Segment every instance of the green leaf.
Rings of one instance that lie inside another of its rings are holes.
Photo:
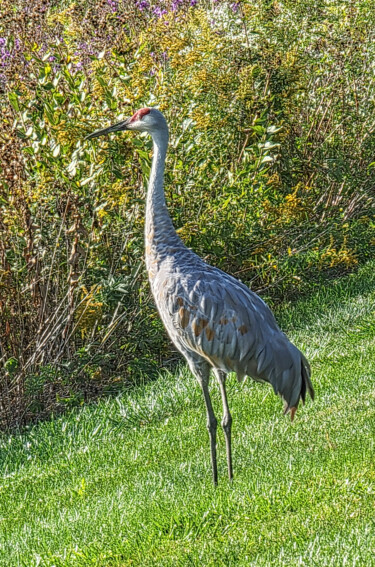
[[[17,95],[13,92],[14,93],[9,93],[9,95],[8,95],[10,103],[14,110],[16,110],[18,113],[20,110],[19,103]]]
[[[56,125],[56,121],[54,115],[54,110],[52,106],[46,101],[44,101],[44,109],[45,115],[46,115],[48,120],[52,125]]]
[[[32,147],[28,146],[30,147],[27,147],[23,148],[23,152],[30,155],[34,155],[34,151]]]
[[[278,147],[280,147],[280,144],[271,142],[272,141],[268,141],[263,145],[262,145],[264,149],[268,150],[271,149]]]
[[[222,209],[228,208],[227,207],[229,204],[231,200],[231,196],[229,196],[224,202],[222,206]]]
[[[61,148],[60,144],[57,144],[54,149],[53,152],[53,157],[58,157],[60,153],[61,149]]]
[[[26,138],[26,136],[24,132],[20,130],[16,129],[16,135],[17,137],[22,139],[25,140]]]
[[[282,127],[278,127],[274,125],[272,125],[267,128],[267,133],[272,134],[274,134],[282,130]]]
[[[19,364],[18,360],[16,358],[12,357],[5,362],[4,367],[7,372],[9,372],[9,374],[13,374],[17,369]]]
[[[259,125],[255,125],[257,126],[252,126],[251,129],[255,132],[259,134],[264,134],[266,130],[265,129],[265,128]]]

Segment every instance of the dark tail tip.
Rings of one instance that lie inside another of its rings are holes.
[[[290,413],[290,418],[292,423],[293,422],[295,414],[298,408],[298,402],[296,406],[290,407],[289,407],[288,403],[286,403],[284,409],[284,415],[287,415],[285,414]]]
[[[310,375],[311,373],[309,365],[306,359],[304,357],[301,362],[302,385],[301,388],[301,397],[304,404],[307,390],[312,400],[314,400],[315,396],[314,388],[310,379]]]
[[[305,404],[306,392],[308,392],[313,401],[315,396],[313,385],[309,377],[311,373],[309,364],[302,354],[301,365],[301,376],[302,378],[301,383],[301,387],[300,391],[299,396],[294,406],[290,406],[287,400],[284,407],[284,415],[290,413],[291,422],[293,420],[298,407],[299,399],[302,399],[303,404]]]

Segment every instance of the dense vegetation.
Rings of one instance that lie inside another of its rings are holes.
[[[303,348],[312,362],[317,399],[300,408],[293,423],[281,414],[282,405],[269,386],[248,381],[240,386],[233,376],[228,382],[233,421],[235,478],[232,484],[227,481],[224,437],[220,428],[218,440],[220,486],[215,490],[212,485],[204,402],[198,386],[186,368],[119,396],[116,400],[100,401],[25,430],[22,434],[0,437],[1,488],[0,495],[0,565],[6,567],[53,567],[200,566],[286,567],[292,565],[310,567],[375,566],[374,492],[375,466],[375,345],[374,340],[375,262],[327,288],[322,285],[312,297],[278,313],[282,323],[298,346]],[[213,387],[213,400],[218,416],[222,410],[218,388]]]
[[[242,279],[274,302],[290,300],[312,288],[320,278],[354,270],[373,253],[375,242],[373,169],[375,162],[374,114],[375,4],[373,0],[268,1],[153,0],[35,0],[0,0],[0,121],[0,368],[1,420],[3,425],[21,424],[35,416],[82,401],[153,372],[161,363],[171,366],[175,360],[151,300],[143,265],[143,224],[145,185],[151,160],[150,139],[121,135],[93,143],[83,142],[85,134],[147,105],[157,105],[167,115],[172,135],[167,167],[166,193],[174,223],[185,242],[206,259]]]

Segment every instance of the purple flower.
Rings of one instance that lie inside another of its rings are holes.
[[[49,59],[50,62],[54,61],[56,59],[55,56],[50,56]]]
[[[112,12],[116,12],[118,9],[118,0],[107,0],[107,2],[111,8]]]
[[[173,0],[171,5],[172,11],[177,11],[182,4],[183,4],[184,0]]]
[[[198,2],[198,0],[190,0],[190,6],[196,6]]]
[[[144,10],[149,8],[149,2],[146,0],[138,0],[136,3],[136,7],[140,10]]]
[[[160,18],[167,13],[167,10],[160,7],[155,7],[153,10],[153,12],[156,16]]]
[[[0,47],[3,47],[6,43],[6,39],[4,38],[0,38]]]
[[[241,1],[236,1],[238,2],[235,2],[231,4],[231,8],[233,12],[237,12],[239,10],[240,2]]]
[[[7,60],[11,55],[10,51],[3,47],[0,51],[0,56],[1,66],[4,67],[8,65],[8,61]]]

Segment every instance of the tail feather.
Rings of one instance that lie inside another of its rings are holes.
[[[263,337],[263,340],[259,340],[256,349],[247,350],[247,356],[243,358],[238,366],[241,375],[248,375],[257,381],[265,381],[271,384],[275,393],[281,396],[286,403],[283,413],[290,413],[292,421],[300,400],[305,404],[307,392],[314,400],[314,390],[310,378],[311,372],[309,364],[302,352],[288,339],[284,333],[279,331],[274,333],[271,340]]]
[[[313,401],[315,397],[315,394],[313,386],[310,378],[311,372],[310,366],[308,362],[301,352],[301,373],[302,377],[301,398],[305,404],[306,389]]]
[[[286,401],[284,410],[284,414],[290,413],[291,421],[293,421],[295,414],[297,410],[300,398],[302,400],[303,404],[305,404],[306,396],[306,392],[308,392],[312,400],[314,400],[315,394],[314,389],[312,383],[310,379],[311,372],[309,364],[301,352],[301,356],[300,385],[300,389],[298,397],[296,402],[292,405]]]
[[[314,398],[314,390],[310,378],[311,372],[309,364],[305,357],[298,348],[289,341],[285,335],[280,334],[279,338],[271,343],[266,344],[263,349],[256,358],[258,363],[252,367],[253,372],[247,372],[255,378],[267,381],[272,385],[275,393],[280,395],[286,401],[284,413],[290,413],[292,421],[298,407],[300,399],[305,403],[307,391],[313,400]]]

